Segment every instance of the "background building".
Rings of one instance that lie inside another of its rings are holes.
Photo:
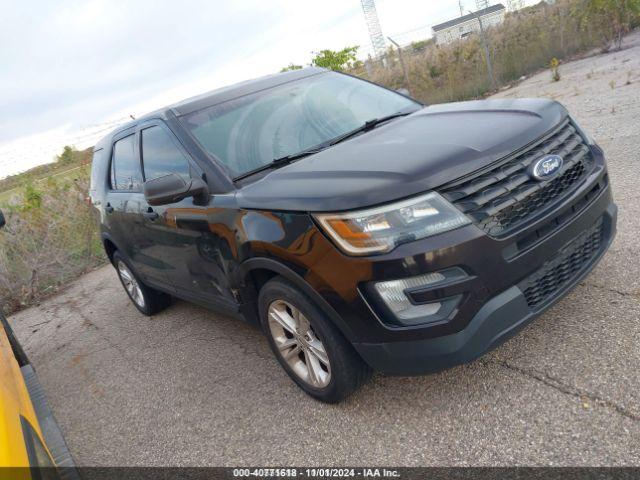
[[[507,10],[503,4],[496,4],[483,9],[437,25],[432,26],[433,36],[438,44],[444,44],[464,38],[474,32],[479,32],[480,28],[478,16],[481,18],[482,24],[485,29],[503,22]]]

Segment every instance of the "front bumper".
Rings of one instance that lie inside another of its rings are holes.
[[[615,235],[617,212],[613,199],[602,151],[594,146],[594,168],[580,186],[553,208],[543,211],[523,228],[505,238],[492,238],[474,224],[432,237],[401,245],[388,254],[362,258],[349,257],[337,252],[322,236],[314,243],[327,252],[310,269],[305,278],[341,319],[340,328],[364,360],[377,371],[394,374],[418,374],[432,372],[472,360],[504,341],[562,297],[588,274],[607,250]],[[446,318],[411,326],[398,324],[372,287],[377,282],[399,279],[449,269],[466,272],[466,278],[457,283],[429,288],[411,295],[414,303],[428,303],[454,297],[462,298],[455,309]],[[557,258],[579,240],[580,263],[573,257]],[[556,275],[549,283],[545,278],[545,267]],[[597,235],[597,242],[590,241]]]
[[[465,328],[455,333],[438,337],[396,342],[369,342],[356,344],[355,347],[362,357],[373,369],[387,374],[406,375],[423,374],[437,371],[474,360],[507,340],[560,299],[589,274],[607,250],[615,236],[617,213],[617,207],[610,200],[610,195],[605,195],[590,209],[591,216],[587,211],[570,230],[579,230],[583,225],[593,221],[593,213],[599,212],[598,204],[609,201],[604,212],[595,222],[601,222],[602,241],[593,256],[539,307],[531,308],[531,301],[525,297],[522,284],[512,286],[487,301],[473,317]]]

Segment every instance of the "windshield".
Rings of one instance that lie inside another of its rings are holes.
[[[350,76],[329,72],[295,81],[219,104],[187,115],[183,119],[184,124],[206,151],[216,157],[228,168],[233,178],[259,168],[279,158],[295,154],[333,139],[359,127],[369,120],[419,108],[419,104],[396,93]]]

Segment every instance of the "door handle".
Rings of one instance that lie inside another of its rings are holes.
[[[151,221],[155,221],[159,216],[160,215],[156,212],[155,212],[149,208],[149,211],[143,213],[143,216],[147,219]]]
[[[107,214],[110,214],[114,212],[114,207],[109,203],[107,203],[105,207],[105,210]]]

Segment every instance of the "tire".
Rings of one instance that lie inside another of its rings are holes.
[[[167,308],[171,303],[171,296],[147,286],[141,282],[128,261],[117,251],[113,254],[113,263],[121,283],[127,294],[135,307],[142,313],[147,316],[151,316]]]
[[[359,356],[352,346],[320,308],[294,286],[281,277],[274,277],[263,286],[259,294],[259,307],[261,323],[273,352],[281,365],[294,382],[309,395],[318,400],[328,403],[338,403],[356,390],[370,378],[372,372]],[[296,309],[299,313],[296,321]]]

